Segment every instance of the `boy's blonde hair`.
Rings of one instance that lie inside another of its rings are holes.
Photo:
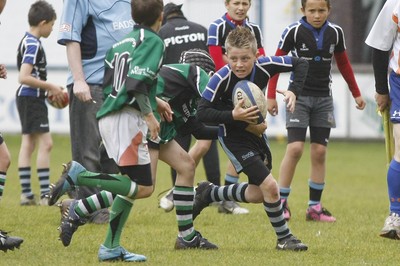
[[[257,42],[255,37],[253,33],[248,28],[240,26],[238,26],[228,34],[225,44],[225,48],[227,52],[228,51],[233,47],[243,49],[250,48],[255,55],[257,52]]]

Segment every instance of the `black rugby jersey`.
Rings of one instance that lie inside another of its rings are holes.
[[[31,75],[35,78],[45,81],[47,80],[47,71],[46,67],[47,65],[46,56],[42,45],[40,40],[35,36],[28,32],[27,31],[19,44],[17,52],[17,67],[19,71],[23,63],[31,64],[33,67]],[[40,88],[36,88],[23,84],[21,84],[16,95],[21,96],[45,97],[45,90]]]
[[[164,64],[178,63],[180,58],[181,52],[191,49],[196,48],[202,49],[208,52],[208,48],[206,44],[207,36],[207,29],[201,25],[187,20],[184,16],[177,16],[168,19],[166,24],[160,29],[159,34],[164,41],[166,48],[164,59]]]
[[[305,16],[301,20],[287,27],[283,33],[278,48],[288,53],[290,52],[294,56],[306,59],[309,63],[309,68],[306,81],[303,88],[301,95],[310,96],[331,96],[331,71],[332,59],[335,52],[342,52],[346,50],[343,30],[341,27],[328,21],[319,29],[315,29],[307,22]]]
[[[278,73],[294,71],[293,80],[290,84],[288,89],[297,95],[302,89],[306,76],[308,67],[307,61],[303,59],[289,56],[273,56],[269,57],[259,57],[254,65],[252,72],[245,79],[239,79],[233,72],[229,65],[222,68],[212,76],[202,96],[198,109],[198,116],[201,121],[206,122],[211,122],[223,124],[224,130],[224,135],[228,136],[231,135],[240,136],[244,134],[247,135],[247,131],[244,130],[248,124],[241,121],[234,121],[232,115],[233,106],[232,97],[233,89],[238,81],[243,80],[248,80],[254,83],[264,91],[269,79],[274,75]]]
[[[235,24],[227,18],[227,13],[220,18],[211,23],[208,30],[208,36],[207,45],[221,46],[224,54],[226,52],[225,47],[225,42],[229,32],[236,28]],[[257,48],[263,48],[263,40],[261,30],[259,26],[247,20],[245,20],[243,25],[251,30],[255,36],[257,43]]]

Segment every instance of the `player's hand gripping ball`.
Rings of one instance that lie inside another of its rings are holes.
[[[67,90],[63,89],[63,100],[61,101],[56,101],[53,96],[54,95],[50,95],[46,98],[48,103],[53,107],[58,109],[62,109],[68,106],[69,102],[69,96]]]
[[[263,91],[255,84],[247,80],[243,80],[238,82],[233,89],[232,100],[235,107],[240,100],[244,99],[244,103],[243,108],[249,108],[253,106],[257,106],[259,110],[257,124],[261,123],[265,120],[267,113],[267,103]]]

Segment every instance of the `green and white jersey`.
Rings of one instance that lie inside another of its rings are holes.
[[[160,121],[159,144],[164,144],[174,139],[180,127],[186,123],[190,116],[196,115],[197,101],[201,97],[202,93],[205,89],[209,79],[207,73],[200,68],[196,66],[188,64],[168,64],[162,66],[158,76],[156,96],[164,101],[168,102],[173,112],[173,118],[172,122],[161,121],[160,116],[157,112],[154,112],[155,117]],[[156,106],[152,106],[153,110],[156,110]]]
[[[97,114],[98,119],[105,116],[110,113],[120,110],[126,106],[131,106],[140,111],[139,107],[135,100],[134,93],[138,92],[149,96],[151,103],[155,102],[155,94],[157,74],[161,66],[165,49],[163,41],[154,31],[147,27],[139,25],[135,25],[133,31],[128,34],[120,41],[116,43],[108,50],[105,60],[105,69],[103,86],[104,94],[104,102]]]
[[[199,67],[191,64],[168,64],[162,66],[159,73],[157,85],[156,96],[164,101],[168,102],[173,112],[173,122],[177,130],[187,121],[190,116],[194,116],[196,114],[197,104],[197,100],[200,99],[203,92],[204,91],[209,80],[209,77],[207,73]]]

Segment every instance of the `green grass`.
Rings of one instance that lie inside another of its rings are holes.
[[[307,207],[308,195],[309,154],[307,145],[302,159],[297,168],[296,176],[293,182],[290,204],[292,212],[292,219],[289,224],[293,233],[309,245],[309,251],[301,253],[275,251],[276,238],[261,205],[245,204],[250,210],[250,214],[236,216],[232,215],[218,214],[215,206],[204,210],[195,223],[196,227],[209,240],[219,245],[219,250],[215,251],[189,250],[185,251],[175,251],[173,247],[177,232],[174,212],[165,213],[158,207],[157,194],[170,187],[169,168],[164,164],[160,163],[156,190],[151,198],[137,201],[128,221],[121,240],[123,246],[130,250],[146,255],[149,259],[144,265],[397,265],[398,249],[399,242],[380,238],[378,234],[388,213],[385,152],[383,142],[346,142],[331,140],[328,151],[328,164],[326,186],[323,196],[324,205],[337,217],[337,222],[333,224],[305,222],[305,211]],[[20,189],[17,172],[17,158],[19,147],[19,136],[5,135],[6,142],[12,154],[13,161],[8,173],[3,200],[0,205],[1,229],[12,230],[11,234],[25,238],[20,250],[0,254],[0,265],[97,265],[97,249],[104,239],[107,229],[106,225],[85,225],[76,232],[69,248],[64,248],[58,238],[59,210],[55,207],[19,207]],[[69,137],[54,134],[54,146],[52,154],[51,181],[57,181],[61,169],[61,163],[70,160]],[[277,172],[286,147],[284,142],[272,141],[271,146],[274,158],[274,177],[278,176]],[[204,179],[203,167],[199,167],[195,177],[197,182]],[[221,170],[226,167],[226,156],[221,152]],[[33,192],[38,193],[37,179],[33,178]],[[122,265],[126,263],[115,263],[112,265]]]

